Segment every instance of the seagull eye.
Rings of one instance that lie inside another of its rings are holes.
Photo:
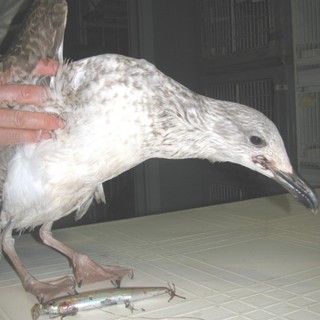
[[[257,136],[251,136],[250,138],[250,142],[254,145],[258,147],[264,147],[266,145],[265,141],[261,138]]]

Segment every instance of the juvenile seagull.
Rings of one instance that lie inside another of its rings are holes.
[[[0,226],[2,230],[2,247],[15,268],[25,289],[35,295],[42,303],[63,292],[74,293],[74,277],[67,277],[47,283],[38,281],[29,274],[16,254],[12,234],[13,229],[20,231],[41,225],[40,236],[45,244],[58,250],[70,259],[77,284],[107,279],[119,283],[123,276],[129,273],[131,269],[99,265],[87,257],[66,246],[51,236],[52,223],[76,210],[78,219],[85,213],[93,198],[104,201],[102,183],[148,159],[156,157],[173,159],[200,158],[212,161],[227,161],[240,164],[278,181],[315,214],[318,207],[317,195],[293,171],[281,138],[274,124],[258,111],[239,104],[211,99],[195,93],[163,74],[148,62],[117,55],[103,55],[60,66],[58,73],[48,89],[49,98],[43,110],[60,115],[66,122],[65,128],[55,131],[55,138],[31,145],[20,145],[14,148],[8,148],[9,152],[1,153],[0,180],[3,184],[2,207]],[[53,54],[62,42],[63,32],[53,33]],[[65,1],[35,0],[37,5],[62,3],[61,9],[65,8]],[[15,47],[24,41],[29,41],[34,35],[26,34]],[[21,45],[20,52],[12,50],[10,54],[18,56],[25,51]],[[49,56],[50,41],[43,57]],[[25,78],[23,71],[16,80]],[[31,106],[25,107],[29,109],[39,110]],[[18,65],[16,60],[11,67]]]
[[[138,60],[118,55],[101,55],[61,66],[50,90],[51,97],[44,109],[62,116],[66,123],[65,127],[56,131],[55,139],[43,141],[37,144],[17,146],[8,166],[7,178],[4,184],[1,223],[3,229],[3,248],[17,270],[26,290],[35,294],[40,300],[44,301],[63,290],[71,291],[73,285],[65,279],[61,282],[47,284],[36,280],[28,274],[15,253],[11,233],[12,229],[21,230],[41,225],[40,236],[45,244],[54,248],[68,257],[72,263],[77,284],[104,279],[120,280],[130,269],[101,266],[53,238],[50,231],[53,222],[76,210],[78,218],[83,215],[94,197],[103,199],[102,183],[150,158],[165,158],[172,159],[199,158],[211,161],[229,161],[245,166],[279,182],[315,214],[319,205],[316,196],[309,186],[294,173],[279,133],[274,124],[260,112],[240,104],[216,100],[196,94],[162,73],[145,60]]]

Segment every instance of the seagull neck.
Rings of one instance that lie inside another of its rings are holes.
[[[152,151],[152,157],[174,159],[197,158],[207,158],[209,141],[215,141],[212,136],[212,130],[208,130],[208,123],[212,122],[212,118],[210,109],[211,107],[208,103],[211,99],[192,93],[192,95],[188,92],[189,96],[179,100],[179,97],[173,101],[170,105],[164,105],[165,107],[159,108],[159,112],[156,116],[157,120],[152,123],[156,123],[156,130],[152,130],[154,143],[147,149]],[[219,150],[218,147],[213,149]]]

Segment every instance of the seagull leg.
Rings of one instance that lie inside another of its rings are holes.
[[[40,232],[40,236],[43,242],[44,243],[60,252],[66,256],[70,259],[72,265],[75,278],[79,287],[83,284],[96,282],[106,280],[110,280],[114,286],[120,287],[121,279],[128,274],[131,278],[133,275],[132,269],[117,266],[101,265],[92,260],[85,255],[78,252],[62,243],[54,238],[53,238],[51,230],[52,226],[52,223],[46,223],[41,227]]]
[[[15,242],[14,238],[12,237],[13,223],[10,221],[5,228],[2,235],[2,247],[4,251],[14,266],[19,277],[25,290],[36,296],[41,303],[45,302],[53,298],[58,295],[63,294],[75,294],[75,281],[73,277],[69,276],[64,277],[50,282],[43,282],[38,280],[31,275],[26,269],[23,265],[15,250],[14,246]]]

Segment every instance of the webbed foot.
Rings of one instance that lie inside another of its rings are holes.
[[[40,281],[36,279],[32,276],[28,276],[25,280],[24,278],[22,284],[26,291],[36,296],[40,303],[43,303],[54,298],[54,297],[62,295],[72,295],[77,293],[75,289],[76,283],[72,276],[68,276],[47,282]]]
[[[73,269],[76,280],[79,287],[83,284],[91,283],[106,280],[110,280],[115,287],[120,287],[121,281],[123,277],[127,275],[131,278],[133,277],[133,273],[132,269],[123,267],[98,264],[85,255],[77,253],[72,257]]]

